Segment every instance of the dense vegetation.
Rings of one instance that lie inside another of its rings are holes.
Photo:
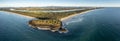
[[[32,20],[31,19],[30,24],[32,24],[37,26],[47,24],[45,25],[50,25],[61,26],[61,21],[57,20],[50,19],[48,20]],[[34,23],[35,24],[33,24],[33,23]]]

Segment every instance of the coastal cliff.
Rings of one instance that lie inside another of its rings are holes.
[[[58,20],[49,19],[47,20],[33,20],[29,21],[28,25],[29,23],[29,27],[30,26],[34,28],[36,28],[42,30],[49,30],[53,32],[56,32],[57,31],[61,33],[65,33],[69,31],[62,26],[62,22]]]

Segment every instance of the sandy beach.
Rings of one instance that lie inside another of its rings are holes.
[[[70,15],[66,17],[59,19],[62,21],[66,20],[77,15],[86,13],[94,10],[87,10],[89,11],[80,12],[82,13]]]

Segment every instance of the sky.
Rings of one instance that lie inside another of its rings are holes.
[[[82,6],[80,7],[84,6],[83,7],[87,6],[96,7],[120,7],[120,0],[0,0],[0,7],[36,7],[49,6]]]

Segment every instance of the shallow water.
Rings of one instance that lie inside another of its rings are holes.
[[[54,33],[50,31],[46,31],[38,30],[32,28],[27,25],[27,22],[32,19],[28,18],[26,18],[15,14],[11,14],[6,12],[2,12],[1,10],[0,15],[0,41],[120,41],[120,8],[105,8],[103,9],[99,9],[89,12],[85,14],[79,15],[72,18],[65,22],[67,24],[66,27],[67,29],[68,27],[69,32],[65,34]]]

